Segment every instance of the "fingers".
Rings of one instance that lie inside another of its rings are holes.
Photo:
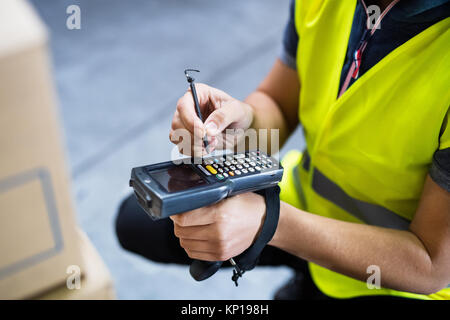
[[[190,133],[180,135],[178,130],[176,130],[171,132],[169,137],[172,143],[176,144],[179,152],[180,153],[187,156],[201,157],[202,155],[206,155],[206,151],[202,139],[192,139]],[[188,131],[183,129],[182,134]]]
[[[206,225],[211,224],[217,221],[217,216],[215,206],[208,206],[180,214],[176,215],[170,217],[175,224],[181,227],[195,226]]]
[[[241,104],[238,100],[232,100],[224,103],[221,107],[217,109],[209,115],[205,122],[205,126],[206,132],[208,136],[215,136],[222,132],[229,126],[233,123],[239,121],[244,116],[243,111]]]
[[[228,260],[233,257],[232,256],[226,255],[221,255],[205,252],[195,251],[189,250],[185,250],[188,255],[191,259],[195,259],[205,261],[224,261]]]
[[[206,151],[204,147],[203,138],[203,128],[198,128],[199,124],[195,124],[195,128],[193,134],[185,128],[185,126],[181,120],[178,111],[176,111],[173,118],[172,122],[172,126],[171,130],[169,134],[169,138],[172,143],[176,144],[180,153],[185,155],[199,157],[206,155]]]
[[[203,121],[199,117],[197,113],[191,90],[189,88],[186,93],[177,101],[177,110],[179,118],[186,129],[193,133],[195,128],[202,130],[198,133],[202,136],[205,134],[204,130]],[[200,110],[203,120],[213,111],[218,103],[224,99],[231,99],[228,95],[221,91],[204,84],[200,83],[195,84]]]
[[[204,136],[204,125],[197,114],[193,97],[190,88],[178,101],[172,125],[173,129],[180,128],[184,128],[193,133],[196,128],[201,130],[199,133],[200,136]],[[203,120],[207,118],[211,112],[221,107],[221,105],[229,101],[235,101],[232,97],[222,91],[204,84],[200,83],[195,84],[199,105]]]
[[[174,232],[175,236],[181,239],[198,240],[211,240],[213,232],[212,231],[211,225],[194,226],[182,227],[176,224],[174,224]]]
[[[203,119],[207,118],[205,124],[201,121],[197,114],[191,91],[189,90],[178,100],[176,111],[172,120],[172,127],[169,136],[171,142],[178,145],[179,151],[183,154],[191,156],[200,157],[206,155],[207,153],[204,147],[203,139],[206,135],[210,145],[209,152],[212,151],[217,144],[217,140],[212,139],[232,123],[240,121],[248,127],[247,121],[243,120],[249,118],[246,114],[243,104],[222,91],[203,84],[196,84],[196,90]],[[179,134],[183,129],[187,132],[190,140],[180,138],[184,133]],[[184,142],[181,147],[182,140]]]
[[[218,249],[218,243],[214,243],[210,241],[200,240],[196,240],[180,238],[180,246],[185,249],[191,251],[203,252],[212,254],[217,253]]]
[[[205,156],[207,153],[204,144],[203,139],[206,133],[203,122],[200,119],[196,111],[195,105],[191,91],[189,90],[177,101],[177,108],[172,121],[172,127],[169,136],[170,141],[178,146],[180,153],[190,156],[199,157]],[[207,110],[210,108],[211,102],[209,98],[211,87],[201,84],[196,84],[197,96],[198,96],[200,108],[203,115],[207,115],[210,111]],[[179,139],[182,134],[183,139]]]
[[[205,133],[203,123],[198,116],[196,112],[195,106],[191,92],[187,91],[183,96],[183,97],[178,100],[177,105],[176,114],[178,122],[177,125],[181,127],[186,129],[193,134],[197,134],[199,137],[203,137]],[[205,104],[200,102],[200,108],[204,110]]]
[[[200,208],[186,213],[175,215],[170,217],[174,223],[174,233],[178,238],[186,240],[209,240],[215,242],[221,240],[221,232],[217,223],[219,221],[223,218],[221,214],[216,211],[218,204],[212,206]]]
[[[195,240],[180,238],[180,245],[186,252],[190,258],[195,259],[207,261],[225,261],[232,257],[232,252],[229,243],[224,241],[220,241],[212,242],[214,241]]]

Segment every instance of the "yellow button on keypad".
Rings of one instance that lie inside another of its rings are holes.
[[[211,165],[207,165],[206,168],[207,170],[213,174],[217,174],[216,168],[215,170]]]

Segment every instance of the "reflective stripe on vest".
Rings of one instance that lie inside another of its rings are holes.
[[[410,221],[401,217],[394,212],[384,207],[359,200],[350,196],[341,188],[316,168],[313,168],[312,189],[318,194],[324,198],[338,206],[352,215],[367,224],[377,226],[402,230],[407,230],[409,226]],[[304,202],[305,201],[298,174],[298,169],[297,165],[294,169],[294,182],[298,193]],[[303,155],[302,166],[308,172],[310,168],[310,157],[306,150]]]
[[[314,168],[313,175],[312,187],[316,193],[335,204],[365,223],[370,225],[403,230],[407,230],[409,226],[410,222],[391,211],[381,206],[362,201],[351,197],[335,183],[329,179],[316,168]]]

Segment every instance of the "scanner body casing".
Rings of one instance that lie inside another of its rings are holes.
[[[167,191],[156,181],[150,176],[149,172],[180,165],[170,161],[144,166],[133,168],[131,172],[130,185],[134,190],[135,194],[140,205],[149,216],[155,220],[160,219],[213,204],[228,197],[241,193],[255,191],[277,185],[281,180],[283,173],[283,168],[275,158],[271,157],[270,158],[274,164],[273,168],[263,170],[255,174],[239,176],[218,181],[214,175],[206,176],[198,167],[192,158],[189,166],[207,182],[205,185],[193,187],[187,190],[171,193]]]

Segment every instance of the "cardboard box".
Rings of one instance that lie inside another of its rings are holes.
[[[66,271],[69,265],[79,265],[81,261],[76,232],[76,222],[73,213],[69,186],[54,95],[47,49],[47,37],[46,30],[31,6],[23,0],[0,0],[0,299],[26,298],[66,282],[67,275]]]
[[[75,285],[76,281],[75,279],[69,279],[69,287],[66,283],[60,287],[35,298],[41,300],[106,300],[115,299],[115,294],[113,284],[108,270],[98,253],[88,238],[83,232],[79,231],[79,235],[82,255],[84,265],[80,268],[83,275],[80,280],[80,287],[77,289]]]

